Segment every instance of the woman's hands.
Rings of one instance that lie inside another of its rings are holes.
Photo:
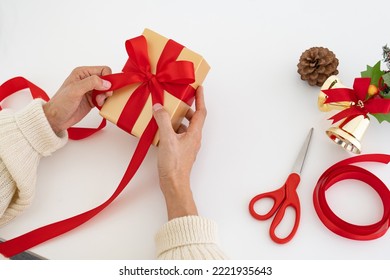
[[[160,184],[161,189],[166,201],[169,220],[179,217],[190,215],[197,215],[197,209],[192,194],[190,186],[190,173],[201,145],[202,130],[207,113],[204,100],[203,88],[199,87],[196,93],[196,99],[195,101],[196,111],[189,110],[186,117],[189,121],[188,128],[183,125],[179,128],[178,133],[173,130],[169,115],[160,104],[153,105],[154,117],[159,127],[159,132],[160,140],[158,150],[158,168]]]
[[[160,185],[161,189],[166,201],[169,220],[179,217],[191,215],[197,215],[197,210],[196,205],[193,199],[190,183],[190,174],[198,152],[201,146],[202,130],[207,113],[204,100],[203,88],[199,87],[196,93],[195,105],[196,111],[189,109],[186,116],[189,121],[188,127],[181,125],[177,133],[173,130],[169,114],[163,108],[160,103],[153,106],[153,113],[159,128],[159,133],[160,139],[158,151],[158,169]],[[75,68],[57,92],[50,101],[43,105],[43,109],[50,124],[54,132],[58,133],[67,129],[77,123],[87,115],[94,106],[92,102],[92,98],[91,94],[93,90],[107,90],[111,88],[111,83],[99,77],[106,75],[111,74],[111,69],[106,66],[93,66]],[[96,100],[99,106],[103,105],[106,98],[112,95],[112,91],[97,95]]]
[[[81,67],[75,68],[57,92],[50,101],[43,105],[43,109],[48,120],[54,132],[58,133],[67,129],[77,123],[87,115],[94,106],[91,97],[92,90],[108,90],[111,86],[110,82],[107,81],[100,78],[100,76],[111,74],[111,69],[106,66],[92,66],[90,67]],[[107,97],[112,95],[111,91],[103,94],[99,94],[96,98],[98,105],[102,105]]]

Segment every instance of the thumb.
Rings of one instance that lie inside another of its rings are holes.
[[[74,92],[78,95],[83,95],[87,92],[91,91],[92,90],[106,91],[111,87],[111,83],[109,81],[101,79],[101,78],[96,75],[93,75],[81,80],[76,84],[74,84],[75,90],[74,88]]]
[[[171,121],[170,117],[168,113],[163,107],[161,104],[157,103],[153,105],[153,115],[156,121],[159,128],[160,138],[162,139],[166,137],[166,136],[174,131],[172,127]]]

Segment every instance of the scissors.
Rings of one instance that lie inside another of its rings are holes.
[[[276,212],[276,214],[271,224],[269,232],[271,239],[278,244],[283,244],[289,242],[294,236],[298,228],[300,219],[300,201],[296,190],[300,182],[300,175],[306,156],[313,131],[313,128],[311,128],[298,156],[292,170],[283,186],[276,190],[260,194],[253,197],[249,204],[249,211],[253,218],[260,220],[266,220],[271,218]],[[285,212],[288,207],[295,209],[295,220],[294,225],[290,234],[283,238],[279,238],[275,233],[275,230],[283,219]],[[268,212],[264,214],[259,214],[255,209],[255,204],[261,200],[269,198],[272,199],[274,204]]]

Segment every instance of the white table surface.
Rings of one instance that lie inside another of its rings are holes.
[[[201,149],[192,173],[192,188],[200,214],[216,221],[219,227],[220,245],[231,259],[390,259],[390,232],[376,240],[364,242],[350,240],[334,234],[321,223],[313,207],[312,193],[319,176],[330,166],[338,161],[352,156],[326,138],[325,131],[331,124],[327,119],[333,113],[322,113],[317,108],[318,88],[301,81],[296,66],[302,51],[314,46],[329,47],[340,60],[339,75],[344,84],[350,86],[367,64],[373,65],[381,58],[383,45],[390,42],[386,25],[390,3],[384,0],[362,1],[249,1],[100,1],[43,1],[1,0],[0,8],[0,82],[20,74],[42,87],[51,97],[74,67],[82,65],[109,65],[114,72],[119,72],[127,59],[124,46],[125,40],[139,35],[147,27],[175,40],[204,56],[212,68],[204,84],[208,112]],[[139,140],[110,124],[101,133],[82,141],[70,141],[65,147],[41,161],[38,172],[37,191],[33,205],[21,216],[0,229],[0,237],[9,239],[40,226],[86,211],[106,200],[115,189]],[[155,257],[154,235],[167,219],[163,197],[159,189],[156,165],[156,148],[151,148],[142,166],[123,194],[108,208],[92,220],[69,233],[35,247],[33,251],[51,259],[150,259]],[[314,133],[298,191],[301,201],[302,215],[298,232],[292,241],[284,245],[273,244],[268,235],[270,221],[258,222],[250,216],[247,209],[249,200],[256,194],[274,189],[283,183],[311,126]],[[380,219],[382,212],[381,201],[374,191],[359,182],[353,190],[351,181],[340,183],[328,192],[328,199],[335,212],[352,223],[368,224]],[[390,123],[379,124],[373,119],[363,140],[363,153],[390,153]],[[378,164],[364,164],[366,168],[376,173],[385,183],[390,184],[390,166]],[[9,106],[20,108],[30,101],[25,92],[7,100]],[[96,125],[100,120],[97,111],[93,111],[82,124]]]

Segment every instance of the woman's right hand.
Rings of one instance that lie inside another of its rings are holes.
[[[181,125],[177,133],[173,130],[169,114],[164,109],[160,103],[153,106],[154,116],[158,125],[160,140],[158,150],[158,169],[160,185],[161,189],[166,201],[168,214],[168,220],[184,216],[193,215],[197,215],[197,209],[192,194],[190,183],[190,174],[198,152],[201,146],[202,130],[207,113],[204,100],[203,88],[199,87],[196,92],[195,101],[195,113],[191,108],[187,113],[186,117],[189,121],[188,127]]]

